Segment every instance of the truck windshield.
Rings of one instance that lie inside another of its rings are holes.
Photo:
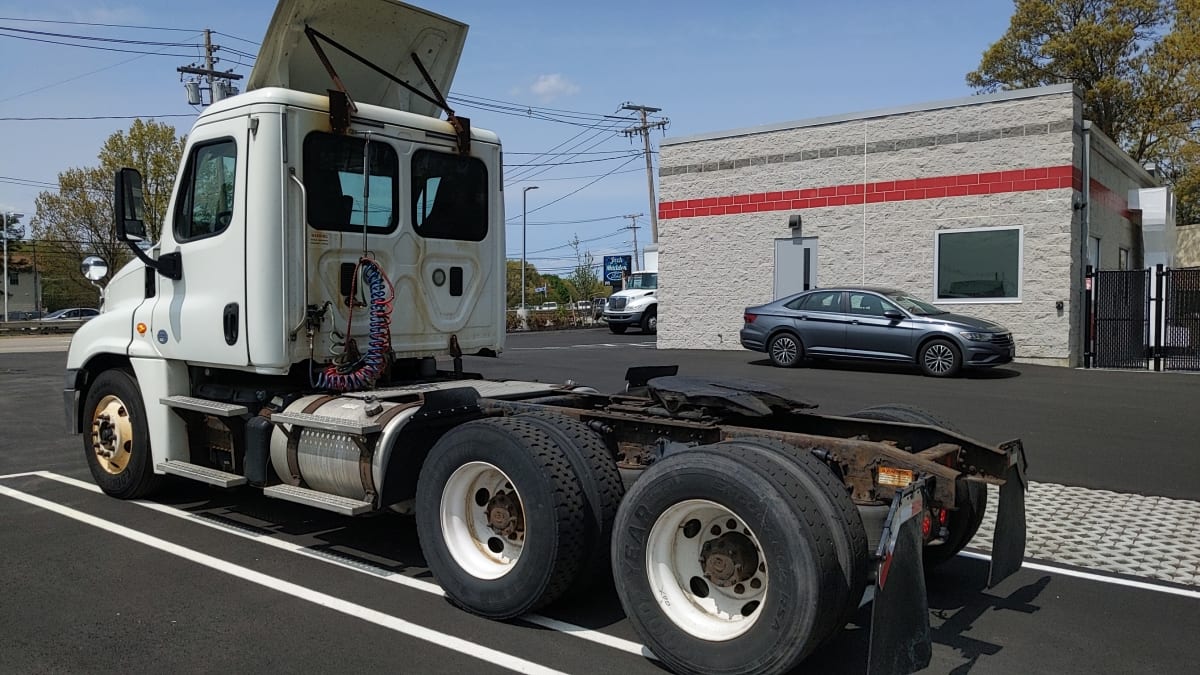
[[[652,290],[657,288],[657,273],[635,273],[630,278],[626,289],[641,290]]]

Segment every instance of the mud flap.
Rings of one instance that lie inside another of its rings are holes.
[[[923,479],[911,484],[896,495],[888,515],[878,553],[879,558],[872,612],[868,670],[872,675],[912,673],[927,667],[931,659],[931,635],[928,612],[928,602],[923,565],[923,542],[921,523],[924,511],[925,483]]]
[[[1008,454],[1008,466],[1003,474],[1004,483],[1000,489],[996,523],[993,539],[988,587],[994,587],[1021,568],[1025,552],[1026,536],[1025,493],[1027,485],[1025,475],[1027,464],[1022,444],[1018,439],[999,446]]]

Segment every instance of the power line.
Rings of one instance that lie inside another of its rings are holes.
[[[170,27],[164,27],[137,25],[119,24],[89,22],[62,20],[54,20],[27,18],[6,17],[0,17],[0,20],[9,21],[71,25],[79,25],[99,27],[111,27],[137,29],[188,32],[197,32],[197,29],[190,29]]]
[[[97,36],[92,36],[41,31],[0,26],[0,30],[29,34],[83,40],[127,44],[154,46],[199,47],[200,45],[193,43],[169,42],[134,40]]]
[[[53,44],[113,52],[130,53],[144,55],[152,55],[169,56],[177,58],[187,58],[191,55],[183,54],[173,54],[161,52],[154,52],[107,47],[96,45],[79,44],[20,35],[16,35],[0,32],[0,37],[4,37]]]
[[[7,102],[30,94],[35,93],[80,79],[113,68],[130,63],[139,59],[144,58],[147,54],[142,54],[78,75],[53,83],[41,86],[0,99],[0,103]],[[199,37],[203,33],[195,33],[192,38]],[[165,47],[157,52],[165,51]]]
[[[643,168],[636,168],[627,170],[619,171],[608,174],[598,174],[579,176],[553,177],[547,177],[537,178],[538,182],[551,181],[558,181],[581,180],[600,177],[604,175],[616,175],[637,172],[642,172]],[[532,181],[532,178],[520,178],[505,184],[508,186]]]
[[[600,162],[610,161],[630,157],[637,158],[641,157],[641,153],[631,154],[627,153],[621,156],[593,159],[546,163],[535,163],[515,164],[505,163],[503,167],[549,167]]]
[[[107,116],[66,116],[56,117],[52,116],[38,117],[0,117],[0,121],[78,121],[82,120],[145,119],[188,117],[196,117],[195,113],[178,113],[180,114],[136,115],[131,115],[119,116],[115,115]]]
[[[222,35],[229,38],[243,42],[255,45],[261,45],[261,43],[256,41],[251,40],[235,36],[230,34],[217,31],[213,31],[215,34]]]
[[[637,159],[637,156],[634,156],[613,170],[562,196],[544,204],[534,209],[528,211],[525,213],[532,213],[548,207],[565,199],[587,188],[606,177],[613,174],[616,170],[620,169]],[[506,222],[513,221],[515,217],[506,220]]]

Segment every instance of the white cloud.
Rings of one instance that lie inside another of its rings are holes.
[[[558,73],[539,75],[529,90],[543,102],[547,102],[562,96],[569,96],[580,92],[580,87],[562,75]]]

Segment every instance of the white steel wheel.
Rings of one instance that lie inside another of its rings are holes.
[[[446,547],[452,558],[465,572],[479,579],[494,580],[509,574],[520,558],[526,539],[526,520],[522,500],[509,477],[495,465],[481,461],[473,461],[459,467],[448,479],[442,492],[440,507],[441,528]]]
[[[768,573],[762,550],[754,533],[733,511],[712,501],[691,499],[675,504],[664,511],[651,528],[646,544],[646,572],[651,588],[657,590],[662,611],[682,630],[697,638],[708,641],[727,641],[742,635],[754,625],[760,614],[759,609],[767,591]]]

